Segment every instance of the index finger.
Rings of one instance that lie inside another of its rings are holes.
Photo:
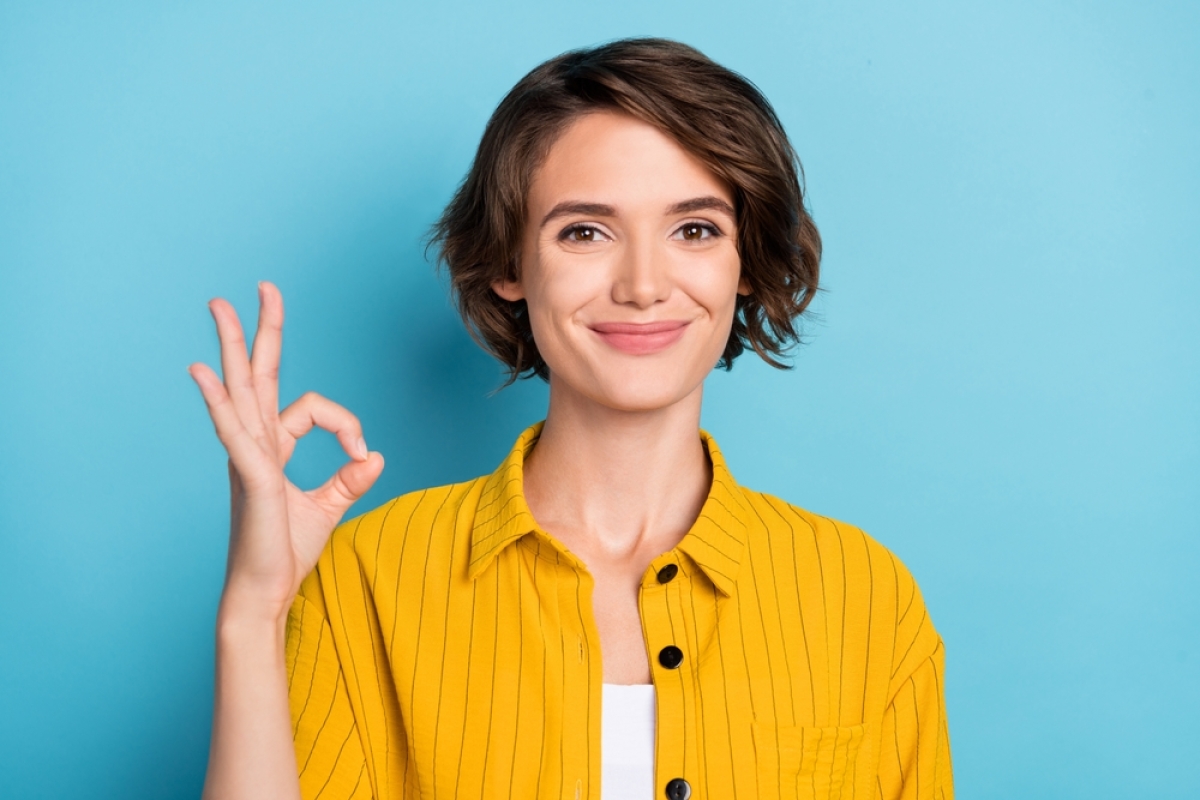
[[[364,440],[361,423],[355,415],[343,406],[314,392],[307,392],[282,411],[279,422],[294,440],[300,439],[315,427],[319,427],[334,434],[348,454],[358,462],[367,459],[369,452]]]

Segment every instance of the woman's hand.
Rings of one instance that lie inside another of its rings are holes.
[[[305,576],[312,570],[329,536],[349,507],[371,487],[383,469],[382,455],[368,451],[358,419],[346,409],[315,393],[307,393],[281,412],[278,408],[278,379],[284,314],[281,294],[274,285],[264,282],[259,285],[260,313],[252,354],[248,356],[243,328],[233,307],[221,298],[209,303],[220,340],[224,383],[209,366],[197,363],[188,368],[202,393],[219,438],[228,453],[231,484],[231,532],[225,586],[221,603],[221,615],[282,621]],[[350,458],[323,486],[304,492],[288,480],[283,471],[298,441],[315,426],[333,432]]]
[[[280,413],[278,409],[278,382],[283,316],[282,298],[275,286],[263,282],[260,286],[260,315],[251,358],[248,354],[243,330],[234,309],[222,299],[209,304],[219,333],[224,382],[207,366],[195,363],[188,369],[202,391],[219,438],[229,454],[232,506],[231,534],[225,586],[219,612],[212,740],[204,793],[206,800],[256,800],[263,797],[301,798],[293,744],[283,638],[285,618],[303,578],[311,571],[332,530],[353,502],[369,489],[382,471],[382,456],[367,451],[358,420],[343,407],[310,392]],[[298,440],[315,426],[333,432],[351,458],[323,486],[308,492],[300,491],[283,473]]]

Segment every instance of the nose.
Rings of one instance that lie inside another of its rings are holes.
[[[612,298],[614,302],[639,308],[647,308],[668,298],[671,288],[667,254],[655,247],[653,242],[631,242],[623,249],[616,266],[612,289]]]

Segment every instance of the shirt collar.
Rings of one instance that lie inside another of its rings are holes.
[[[700,434],[712,464],[713,478],[708,495],[696,521],[678,546],[705,574],[723,595],[732,595],[746,540],[746,521],[753,512],[733,478],[715,441],[706,431]],[[483,572],[501,550],[531,532],[546,535],[538,526],[526,502],[523,490],[523,465],[526,457],[538,440],[544,423],[538,423],[522,433],[501,465],[485,481],[473,521],[468,577],[473,579]]]

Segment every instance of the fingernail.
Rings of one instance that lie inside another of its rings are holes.
[[[357,440],[355,444],[355,449],[360,458],[364,460],[368,457],[368,449],[364,439],[360,437]]]

